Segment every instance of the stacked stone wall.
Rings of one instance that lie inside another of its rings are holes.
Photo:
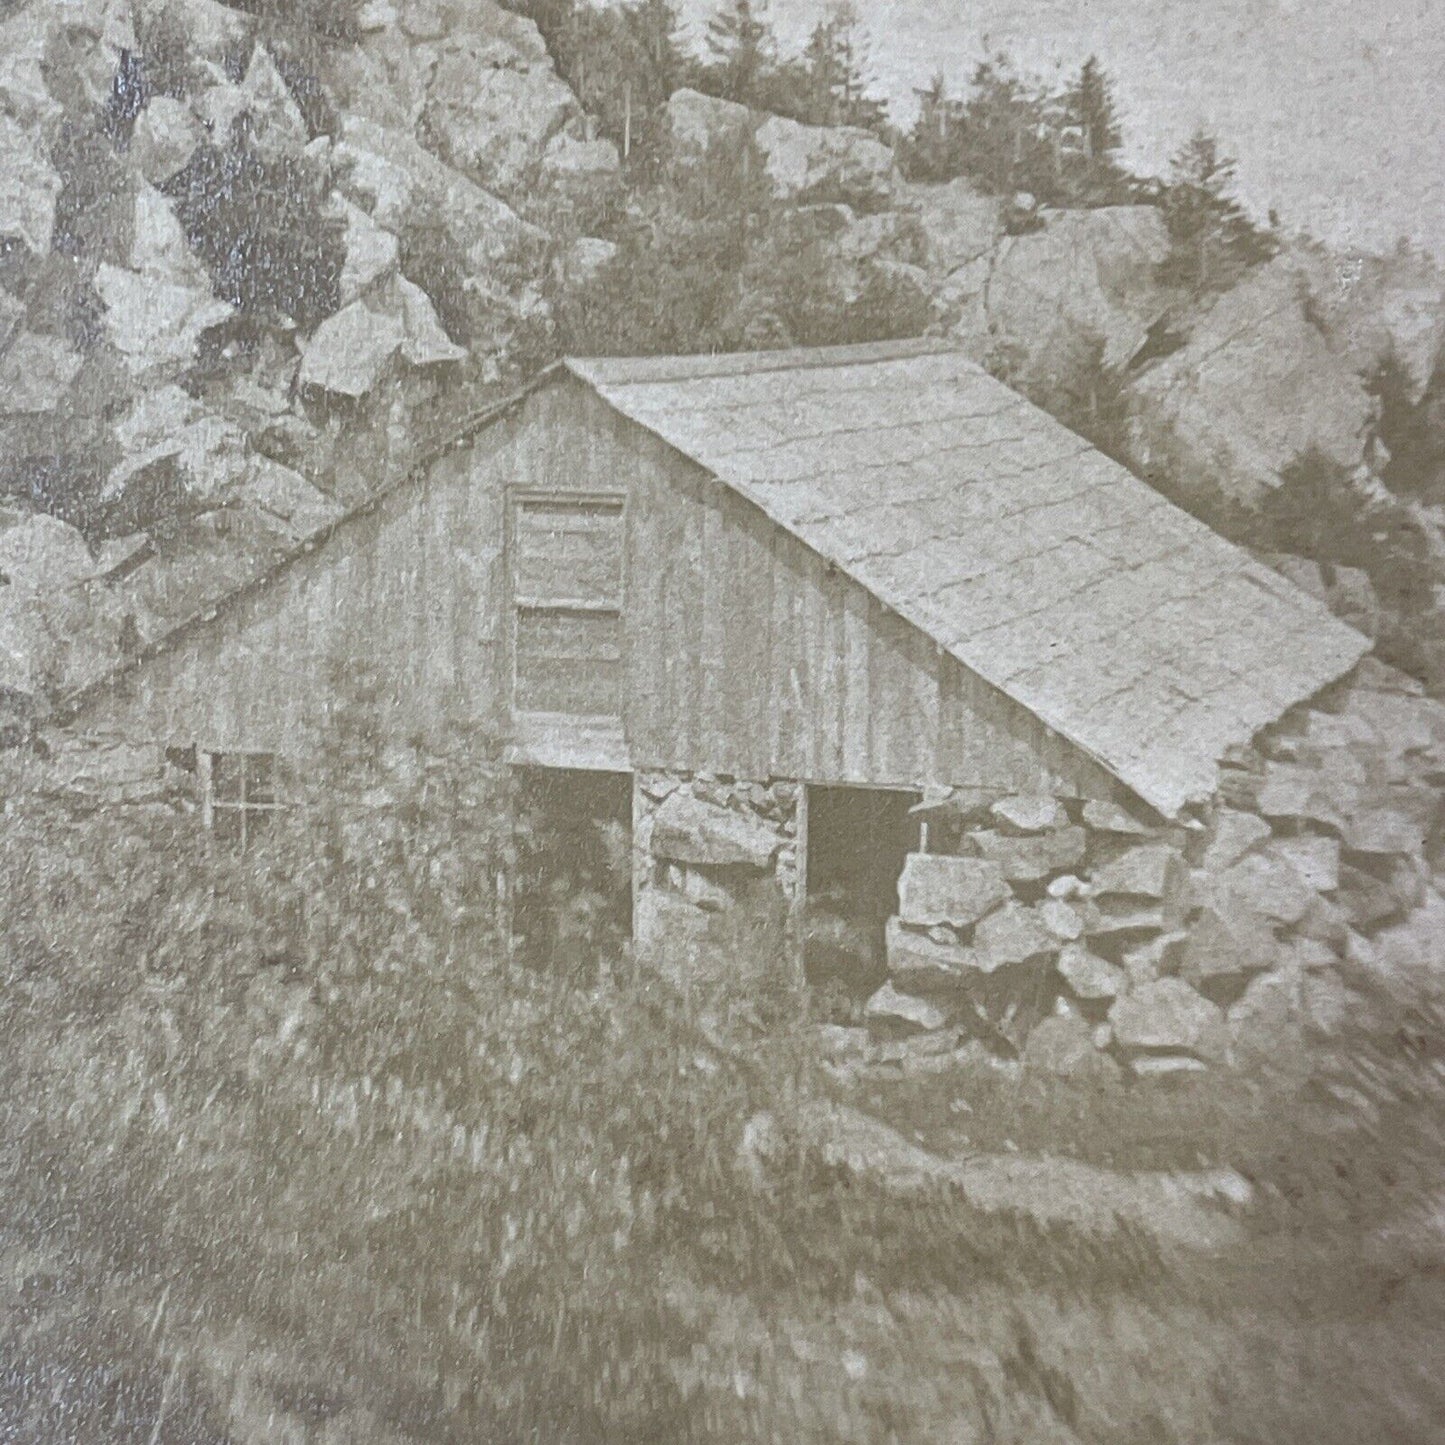
[[[1052,1071],[1119,1070],[1150,1078],[1302,1059],[1310,1039],[1339,1028],[1353,1007],[1352,980],[1412,967],[1445,968],[1445,709],[1400,675],[1367,661],[1351,678],[1226,759],[1215,804],[1175,827],[1113,804],[1040,796],[946,801],[935,816],[948,853],[911,855],[900,879],[900,913],[887,925],[888,982],[869,999],[864,1016],[876,1040],[912,1039],[921,1058],[974,1036],[996,1051]]]

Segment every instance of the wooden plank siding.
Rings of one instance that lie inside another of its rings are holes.
[[[271,751],[302,759],[320,746],[336,707],[346,701],[347,681],[366,677],[378,691],[381,726],[401,738],[465,721],[503,730],[508,702],[500,690],[505,642],[502,533],[518,418],[510,416],[436,463],[426,477],[387,496],[372,510],[352,517],[318,550],[297,560],[268,585],[227,602],[212,622],[193,626],[177,641],[83,708],[75,722],[88,731],[228,751]]]
[[[88,705],[79,721],[86,727],[211,748],[305,754],[327,727],[337,669],[371,669],[385,698],[385,726],[409,735],[462,719],[506,731],[510,725],[512,609],[505,545],[509,491],[625,497],[623,725],[631,767],[719,772],[740,777],[909,788],[932,782],[997,791],[1044,787],[1063,793],[1116,798],[1121,789],[1105,771],[978,677],[704,469],[621,414],[576,379],[559,378],[365,514],[343,524],[322,547],[131,673],[124,685]]]

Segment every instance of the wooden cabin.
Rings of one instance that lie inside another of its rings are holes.
[[[491,730],[518,767],[612,774],[632,793],[639,935],[687,932],[694,914],[716,914],[751,869],[796,910],[810,875],[847,874],[843,858],[876,850],[897,863],[910,842],[908,808],[924,790],[1106,800],[1175,819],[1214,794],[1220,756],[1350,669],[1366,645],[1313,600],[1227,542],[956,352],[927,341],[801,352],[561,362],[400,485],[325,531],[280,567],[69,702],[67,725],[91,736],[199,750],[206,818],[273,794],[276,758],[302,768],[324,738],[338,700],[331,680],[363,665],[382,687],[384,726],[408,737],[460,721]]]

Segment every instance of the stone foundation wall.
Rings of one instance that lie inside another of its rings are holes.
[[[745,990],[758,984],[791,982],[788,963],[795,937],[798,884],[798,784],[780,781],[758,782],[707,775],[650,772],[637,775],[634,791],[634,937],[639,958],[687,993],[706,993],[719,988]]]
[[[1044,797],[1013,797],[955,805],[949,855],[912,855],[900,881],[900,912],[887,926],[889,981],[867,1002],[866,1023],[881,1038],[915,1037],[929,1051],[949,1032],[977,1037],[997,1051],[1056,1072],[1124,1068],[1142,1077],[1299,1059],[1311,1038],[1340,1026],[1353,1004],[1348,979],[1357,972],[1445,966],[1445,710],[1406,679],[1371,662],[1314,704],[1298,709],[1224,766],[1218,803],[1187,827],[1163,827],[1114,805]]]

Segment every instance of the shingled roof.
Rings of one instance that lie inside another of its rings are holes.
[[[1350,670],[1370,644],[1307,595],[1205,526],[957,352],[931,342],[864,347],[706,357],[566,361],[567,369],[623,414],[700,464],[962,662],[1088,754],[1159,812],[1169,817],[1215,792],[1221,755]]]

